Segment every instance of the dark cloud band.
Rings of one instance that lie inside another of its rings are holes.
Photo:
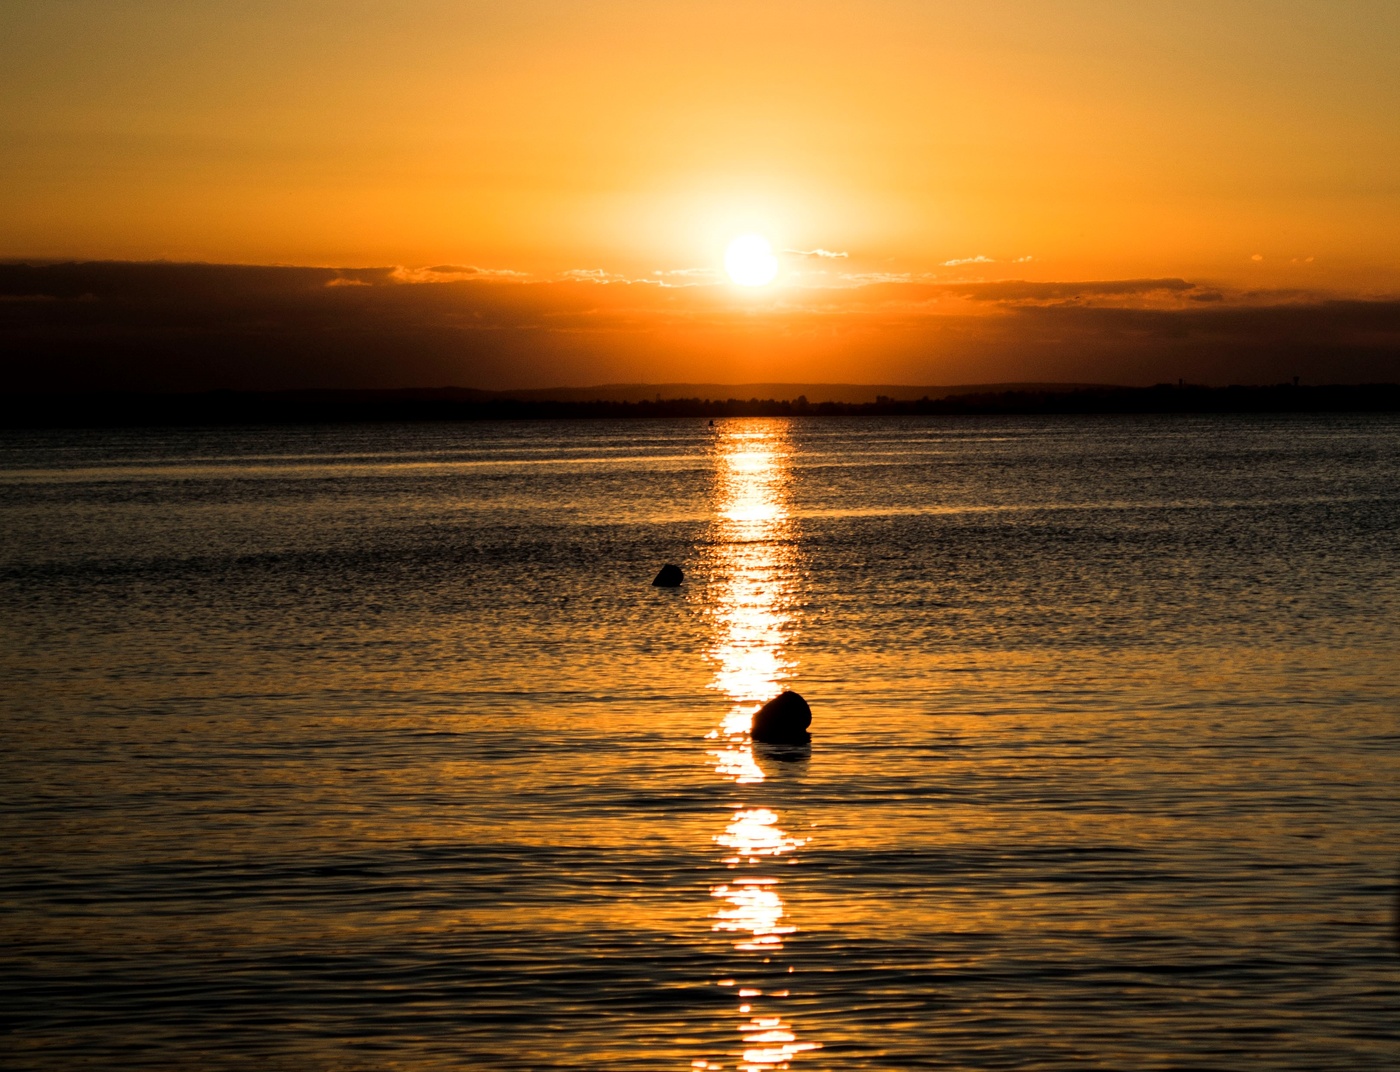
[[[1065,380],[1131,384],[1184,378],[1203,383],[1274,382],[1300,375],[1310,382],[1400,381],[1400,301],[1323,298],[1292,293],[1233,295],[1178,279],[943,284],[886,282],[842,288],[789,289],[739,303],[725,286],[670,287],[577,280],[513,282],[452,266],[348,269],[148,263],[0,264],[0,374],[9,391],[88,389],[171,390],[463,386],[506,387],[615,382],[784,380],[924,383]]]

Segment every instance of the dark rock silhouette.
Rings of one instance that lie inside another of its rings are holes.
[[[683,573],[679,566],[672,564],[666,564],[661,569],[652,582],[653,587],[677,587],[683,582]]]
[[[801,695],[792,691],[785,691],[764,705],[754,716],[751,731],[752,740],[775,744],[801,744],[810,741],[809,727],[811,723],[811,713],[809,705]]]

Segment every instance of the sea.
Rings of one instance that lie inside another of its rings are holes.
[[[0,1066],[6,1069],[393,1070],[1315,1070],[1400,1068],[1400,419],[1395,416],[1182,416],[653,420],[0,432]],[[786,688],[812,708],[811,746],[756,745],[746,732],[756,707]],[[651,585],[664,563],[684,570],[679,588]]]

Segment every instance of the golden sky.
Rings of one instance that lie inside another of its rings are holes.
[[[656,2],[652,0],[513,0],[395,3],[64,1],[0,6],[0,256],[194,260],[348,266],[459,263],[544,277],[579,269],[630,275],[718,268],[726,240],[743,230],[765,233],[779,249],[844,251],[848,258],[785,258],[785,274],[820,282],[877,272],[939,278],[1088,279],[1179,275],[1238,285],[1388,291],[1400,281],[1400,4],[1376,3],[859,2]]]
[[[1302,375],[1315,379],[1400,376],[1400,2],[1064,2],[530,0],[378,2],[48,0],[0,3],[0,259],[15,269],[0,282],[0,329],[33,371],[60,368],[44,354],[98,354],[108,383],[259,384],[231,341],[266,329],[287,354],[311,319],[332,335],[349,315],[384,343],[339,369],[279,366],[276,384],[508,386],[641,381],[761,380],[936,383],[1069,378],[1118,382]],[[207,276],[24,274],[13,261],[197,262],[367,270],[357,275]],[[763,235],[777,255],[777,281],[745,292],[724,273],[725,248],[740,234]],[[178,333],[197,319],[207,339],[174,379],[122,364],[154,346],[179,365]],[[342,285],[419,291],[418,296],[317,295]],[[216,349],[227,354],[228,375],[198,364]],[[1017,280],[1040,288],[967,291]],[[412,369],[394,354],[435,354]]]

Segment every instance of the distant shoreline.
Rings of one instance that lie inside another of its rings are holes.
[[[987,416],[1042,415],[1389,413],[1400,412],[1400,383],[1343,385],[1279,385],[1218,387],[1161,384],[1150,387],[1079,387],[1065,389],[966,391],[934,398],[902,399],[881,396],[874,402],[810,401],[804,399],[675,398],[631,401],[453,397],[457,390],[316,390],[269,392],[215,391],[186,394],[129,393],[12,394],[0,399],[0,428],[49,428],[324,424],[439,421],[870,416]]]

